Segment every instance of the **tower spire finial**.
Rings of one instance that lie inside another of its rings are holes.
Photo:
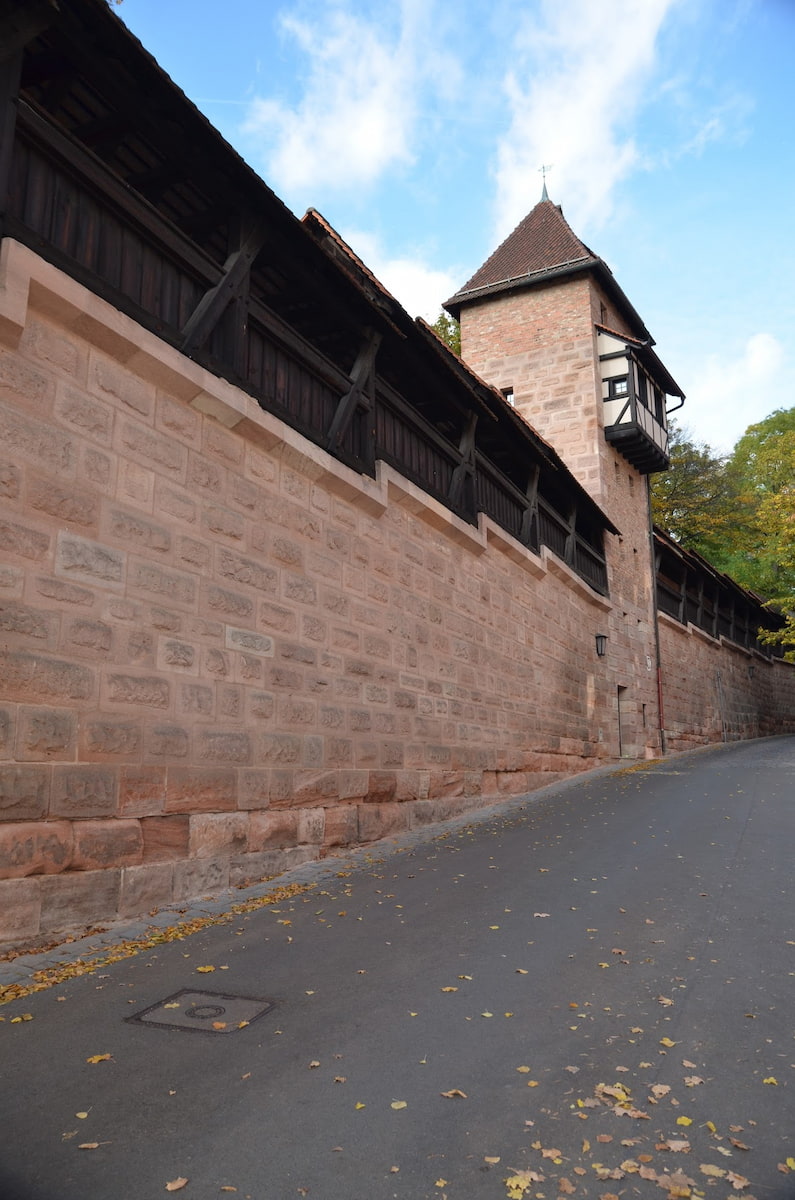
[[[541,201],[549,201],[549,197],[546,185],[546,175],[552,168],[553,164],[543,164],[539,170],[543,178],[543,184]]]

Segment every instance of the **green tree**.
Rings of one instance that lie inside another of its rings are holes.
[[[439,337],[457,356],[461,356],[461,332],[459,323],[442,309],[438,316],[431,326]]]
[[[692,549],[711,559],[720,552],[724,542],[729,489],[726,474],[726,460],[705,443],[696,441],[688,429],[672,422],[669,442],[670,466],[667,471],[654,476],[651,488],[653,517],[656,524],[687,549]]]

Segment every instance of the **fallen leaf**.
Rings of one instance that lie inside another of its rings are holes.
[[[521,974],[522,975],[526,975],[529,973],[528,970],[524,969],[516,969],[515,973]]]
[[[448,1181],[440,1177],[435,1183],[436,1188],[441,1188],[446,1186]]]
[[[238,1189],[236,1187],[229,1185],[221,1185],[219,1190],[223,1192],[237,1192]]]
[[[221,1021],[216,1021],[212,1023],[212,1028],[218,1030],[224,1030],[227,1026],[227,1022]]]
[[[197,973],[210,973],[215,971],[215,967],[211,965],[197,966],[196,969]],[[171,1190],[177,1190],[172,1188]],[[181,1186],[185,1186],[184,1184]]]
[[[530,1073],[531,1069],[528,1065],[523,1065],[516,1068],[517,1072],[525,1074]]]
[[[736,1148],[743,1151],[749,1151],[750,1147],[741,1141],[735,1138],[730,1138],[729,1140],[732,1145]]]
[[[670,1093],[671,1089],[670,1086],[661,1084],[654,1084],[650,1090],[652,1095],[657,1098],[661,1098]]]
[[[703,1174],[709,1177],[718,1178],[722,1178],[726,1176],[726,1171],[722,1168],[713,1164],[700,1164],[700,1169]]]
[[[613,1142],[613,1135],[607,1134],[598,1134],[597,1137],[597,1142],[605,1144]]]
[[[692,1123],[692,1119],[685,1116],[681,1116],[676,1119],[676,1124],[680,1126],[690,1126]]]
[[[561,1177],[558,1181],[558,1191],[562,1194],[570,1195],[576,1192],[576,1187],[567,1177]]]
[[[451,1090],[440,1093],[440,1095],[446,1098],[467,1098],[467,1094],[461,1090],[456,1088],[451,1089]]]
[[[480,1015],[485,1018],[489,1018],[493,1017],[493,1013],[492,1013],[488,1011],[483,1011]]]
[[[700,1085],[704,1083],[704,1079],[701,1077],[693,1075],[687,1076],[683,1079],[687,1087],[694,1087]]]
[[[696,1064],[687,1060],[682,1060],[682,1064],[685,1068],[692,1069],[696,1069]]]
[[[319,1068],[321,1064],[318,1060],[312,1060],[308,1065],[309,1069],[314,1069]]]
[[[795,1171],[795,1157],[787,1157],[786,1164],[791,1170]]]
[[[28,1022],[33,1020],[33,1015],[29,1013],[23,1013],[25,1014],[20,1014],[11,1018],[10,1023]]]
[[[561,1151],[556,1148],[542,1148],[541,1153],[542,1153],[542,1157],[556,1160],[561,1158]]]
[[[176,1179],[166,1183],[165,1190],[171,1192],[179,1190],[185,1187],[188,1183],[188,1179],[184,1177],[179,1177]]]
[[[360,1110],[362,1109],[366,1106],[364,1102],[356,1102],[355,1107],[356,1110]]]
[[[534,918],[548,918],[551,914],[544,912],[536,912],[533,914]]]
[[[394,1110],[399,1110],[407,1108],[407,1101],[396,1100],[391,1102],[391,1108]]]
[[[501,1160],[499,1156],[486,1156],[484,1159],[485,1162],[491,1165],[497,1165]]]
[[[765,1084],[777,1086],[779,1081],[773,1076],[769,1076],[763,1080],[764,1085]]]
[[[98,1148],[99,1144],[98,1142],[91,1142],[87,1143],[79,1144],[78,1149],[92,1150]]]
[[[89,1115],[89,1111],[82,1111],[75,1114],[76,1118],[81,1119],[86,1119]]]
[[[676,1045],[676,1042],[667,1037],[660,1039],[660,1044],[668,1048],[671,1048]]]
[[[458,977],[460,980],[464,980],[471,981],[473,977],[470,975],[459,975]]]
[[[100,1062],[111,1060],[112,1056],[108,1053],[104,1054],[100,1054],[92,1056],[86,1059],[86,1062],[90,1064],[96,1064]]]
[[[665,1007],[669,1007],[674,1005],[673,999],[661,995],[657,997],[658,1002]]]
[[[394,1165],[390,1168],[390,1173],[399,1173],[401,1167]]]
[[[181,1006],[179,1002],[170,1002],[163,1005],[163,1009],[179,1009]]]
[[[440,989],[443,993],[450,993],[457,992],[459,988],[452,986],[447,986]]]
[[[733,1189],[737,1190],[741,1190],[749,1185],[749,1180],[742,1176],[733,1172],[728,1172],[726,1176],[727,1180],[732,1184]]]

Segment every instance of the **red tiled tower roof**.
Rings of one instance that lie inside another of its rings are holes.
[[[444,307],[457,319],[466,303],[497,293],[540,284],[552,278],[587,272],[593,273],[629,319],[630,324],[642,340],[652,340],[639,315],[615,280],[607,264],[577,237],[564,217],[561,208],[548,199],[545,191],[542,199],[456,294],[444,303]]]

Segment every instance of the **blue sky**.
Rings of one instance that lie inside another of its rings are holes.
[[[432,318],[541,196],[541,164],[551,164],[546,186],[577,234],[607,262],[656,339],[658,353],[689,398],[680,418],[696,438],[727,452],[749,424],[778,408],[795,406],[795,136],[795,0],[458,0],[293,0],[124,0],[118,13],[179,86],[299,217],[310,206],[320,210],[410,312]]]

